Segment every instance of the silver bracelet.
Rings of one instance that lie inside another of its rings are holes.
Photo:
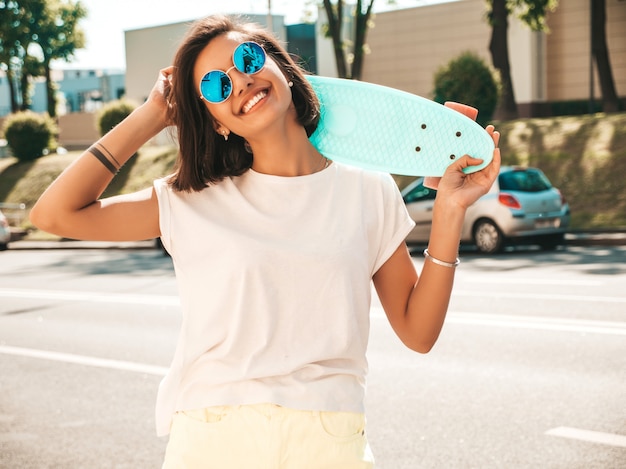
[[[430,254],[427,248],[426,248],[423,253],[426,259],[434,263],[434,264],[449,268],[456,268],[460,263],[460,259],[457,257],[454,263],[451,263],[443,261],[432,256]]]

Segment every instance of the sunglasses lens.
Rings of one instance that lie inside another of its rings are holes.
[[[253,74],[259,72],[263,67],[265,63],[266,57],[264,50],[260,45],[253,42],[246,42],[239,45],[235,50],[233,56],[233,62],[235,67],[241,72],[248,74]]]
[[[232,82],[229,76],[224,71],[218,70],[213,70],[204,75],[200,84],[200,90],[203,97],[206,101],[213,103],[220,103],[225,101],[230,95],[232,91]],[[265,52],[261,46],[253,42],[246,42],[239,45],[235,50],[233,56],[233,64],[239,71],[250,75],[259,72],[264,66],[266,59]]]
[[[232,83],[229,77],[222,71],[214,70],[207,73],[201,80],[200,88],[202,95],[208,102],[215,103],[220,103],[226,100],[230,96],[232,89]]]

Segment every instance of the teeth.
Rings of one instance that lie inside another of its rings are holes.
[[[267,91],[263,90],[264,91],[261,91],[257,94],[249,101],[243,106],[242,111],[244,114],[248,112],[262,99],[267,95]]]

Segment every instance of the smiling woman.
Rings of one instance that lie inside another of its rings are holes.
[[[133,240],[160,238],[175,267],[182,312],[181,329],[172,364],[160,386],[156,406],[157,434],[170,436],[163,467],[180,469],[204,467],[260,467],[279,460],[284,468],[317,469],[321,467],[368,468],[374,467],[365,427],[364,405],[372,282],[394,331],[410,349],[424,353],[432,348],[442,328],[452,288],[461,227],[466,208],[489,189],[499,169],[499,151],[495,149],[491,165],[470,175],[463,170],[482,162],[468,156],[456,158],[439,181],[432,226],[433,237],[420,278],[404,242],[413,225],[392,176],[329,161],[309,140],[320,119],[320,103],[304,73],[270,31],[229,17],[213,16],[194,22],[175,55],[174,64],[162,70],[147,100],[70,165],[50,186],[30,212],[33,223],[44,230],[75,239]],[[101,196],[119,169],[145,142],[170,125],[176,129],[179,147],[174,173],[137,192],[106,198]],[[497,146],[499,135],[491,126],[486,131]]]

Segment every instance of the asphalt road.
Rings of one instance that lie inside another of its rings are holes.
[[[500,468],[619,469],[626,465],[626,247],[573,247],[552,253],[522,250],[492,257],[464,252],[446,325],[437,345],[429,355],[418,355],[404,348],[393,334],[377,301],[373,305],[369,359],[371,368],[367,399],[369,436],[379,469],[424,468]],[[167,440],[155,437],[153,411],[157,386],[170,360],[177,334],[179,308],[171,261],[153,249],[20,250],[0,252],[0,468],[22,469],[37,468],[159,468]]]

